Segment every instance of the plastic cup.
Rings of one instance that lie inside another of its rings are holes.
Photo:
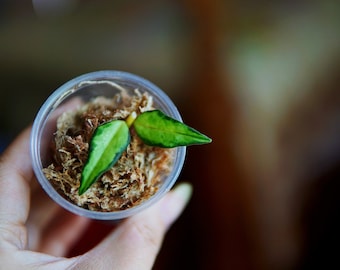
[[[101,220],[119,220],[135,214],[151,206],[164,196],[172,187],[175,183],[180,173],[184,163],[186,152],[186,147],[179,147],[175,148],[173,164],[171,171],[160,183],[158,191],[146,201],[129,209],[111,212],[102,212],[85,209],[72,203],[57,192],[50,182],[45,176],[42,169],[51,163],[51,152],[50,145],[53,139],[53,135],[56,130],[56,123],[57,119],[63,112],[74,110],[77,105],[89,101],[98,96],[112,97],[119,92],[121,87],[133,93],[134,89],[138,88],[141,93],[147,92],[153,96],[154,103],[154,107],[161,110],[166,114],[175,119],[182,121],[181,117],[176,107],[169,97],[160,89],[155,85],[142,77],[129,73],[118,71],[98,71],[86,74],[75,78],[65,83],[52,93],[41,107],[34,121],[31,136],[31,155],[34,172],[38,181],[49,196],[58,204],[72,213],[94,219]]]

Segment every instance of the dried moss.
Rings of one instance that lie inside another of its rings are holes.
[[[111,98],[99,97],[82,106],[76,111],[62,114],[57,120],[57,129],[53,142],[53,162],[43,170],[45,175],[61,195],[79,206],[90,210],[106,212],[117,211],[133,207],[148,199],[157,191],[164,176],[169,173],[173,160],[173,150],[147,146],[142,142],[131,127],[131,143],[116,164],[93,184],[87,192],[80,196],[78,194],[82,169],[87,159],[89,142],[94,131],[98,125],[114,119],[125,119],[133,112],[140,113],[154,109],[152,97],[145,93],[141,94],[136,90],[134,96],[130,97],[124,91]]]

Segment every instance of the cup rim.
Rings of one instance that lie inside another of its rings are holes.
[[[52,112],[56,109],[61,102],[81,88],[81,84],[85,81],[108,80],[127,80],[135,82],[150,91],[151,95],[155,96],[163,103],[159,106],[167,106],[171,114],[170,116],[182,122],[181,116],[177,108],[168,95],[157,86],[146,79],[142,77],[128,72],[112,70],[101,70],[84,74],[74,78],[65,83],[60,86],[48,97],[39,110],[34,120],[31,133],[30,142],[30,147],[33,170],[38,181],[47,194],[58,204],[72,213],[93,219],[102,220],[117,220],[125,218],[135,214],[149,207],[159,200],[173,187],[179,176],[185,160],[186,150],[186,146],[176,147],[173,168],[155,194],[145,201],[140,204],[128,209],[110,212],[102,212],[85,209],[72,203],[58,193],[46,177],[42,171],[43,166],[40,157],[41,144],[40,144],[43,128]]]

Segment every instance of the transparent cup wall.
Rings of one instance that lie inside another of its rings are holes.
[[[129,73],[117,71],[97,71],[80,76],[66,83],[57,89],[45,102],[40,109],[33,124],[31,139],[31,152],[33,167],[37,179],[43,188],[52,199],[60,205],[71,212],[80,215],[95,219],[106,220],[118,220],[130,216],[139,212],[153,204],[166,194],[175,183],[181,171],[184,162],[186,151],[186,147],[181,147],[175,148],[175,156],[172,170],[169,175],[165,176],[156,194],[142,204],[129,209],[112,212],[101,212],[88,210],[80,207],[70,202],[58,193],[53,187],[41,170],[52,162],[50,145],[53,139],[53,135],[56,130],[57,119],[63,112],[70,111],[98,96],[102,96],[111,98],[121,91],[122,87],[132,95],[137,88],[141,93],[148,92],[153,96],[154,107],[161,110],[166,114],[182,122],[181,117],[176,107],[171,100],[163,91],[153,84],[143,78]]]

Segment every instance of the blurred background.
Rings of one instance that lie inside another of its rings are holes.
[[[17,133],[32,122],[39,108],[49,94],[66,81],[84,73],[104,69],[123,70],[143,76],[160,87],[174,100],[182,114],[185,122],[213,138],[213,144],[189,148],[185,167],[179,181],[190,181],[194,187],[194,197],[181,218],[170,230],[155,265],[154,269],[256,269],[335,269],[340,266],[338,258],[340,203],[340,7],[339,1],[285,1],[159,0],[138,1],[78,0],[0,0],[0,78],[2,83],[0,91],[0,133],[1,149],[7,145]],[[112,228],[106,224],[94,222],[90,232],[92,238],[75,247],[71,254],[78,254],[93,245]]]

